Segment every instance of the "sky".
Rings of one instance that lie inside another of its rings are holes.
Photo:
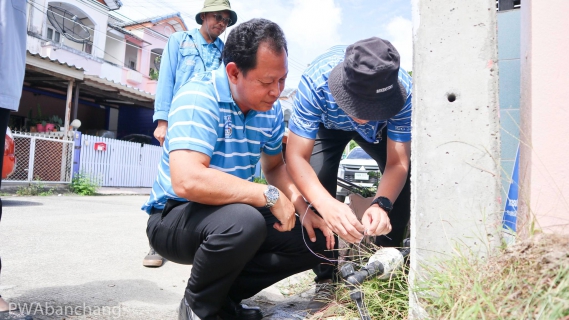
[[[408,71],[412,71],[412,41],[411,0],[231,0],[231,6],[238,16],[237,24],[255,18],[264,18],[276,22],[284,31],[288,42],[289,58],[289,73],[286,84],[287,88],[296,88],[304,69],[318,56],[334,45],[342,44],[349,45],[359,40],[375,36],[391,41],[401,55],[401,67]],[[188,28],[200,27],[195,21],[195,14],[203,7],[203,0],[121,0],[124,6],[117,12],[120,18],[128,22],[127,18],[137,20],[180,12]],[[231,27],[220,37],[225,40]]]

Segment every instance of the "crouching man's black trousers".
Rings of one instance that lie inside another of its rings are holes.
[[[228,298],[237,304],[243,299],[251,297],[265,288],[289,276],[312,268],[325,261],[309,251],[308,247],[316,253],[323,254],[326,246],[326,239],[320,230],[316,229],[317,241],[312,244],[298,218],[292,231],[280,232],[273,228],[273,224],[278,221],[267,208],[257,208],[244,204],[232,204],[220,206],[205,205],[193,202],[180,202],[169,200],[162,212],[158,210],[149,217],[147,235],[153,248],[166,259],[181,264],[192,264],[191,274],[185,292],[185,296],[194,313],[202,319],[213,319]]]

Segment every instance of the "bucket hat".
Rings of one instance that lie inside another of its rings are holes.
[[[388,41],[375,37],[361,40],[347,47],[344,60],[331,70],[328,81],[329,88],[339,108],[352,117],[364,120],[386,120],[391,118],[401,111],[406,101],[407,93],[405,89],[398,79],[400,60],[399,54],[393,45]]]
[[[224,11],[226,10],[230,12],[230,18],[232,22],[227,27],[234,25],[237,20],[237,15],[231,8],[229,0],[205,0],[203,8],[196,14],[195,19],[198,24],[200,25],[204,22],[200,16],[201,13],[211,12]]]

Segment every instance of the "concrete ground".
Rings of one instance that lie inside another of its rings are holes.
[[[21,309],[28,309],[35,319],[176,319],[178,305],[183,294],[191,266],[167,262],[163,267],[151,269],[142,266],[142,260],[149,249],[145,232],[147,215],[138,209],[148,197],[140,194],[149,190],[102,188],[100,192],[106,194],[123,194],[85,197],[67,194],[44,197],[3,196],[3,214],[0,226],[0,256],[2,260],[2,274],[0,280],[0,293],[8,301],[19,305]],[[246,303],[262,306],[266,319],[303,319],[306,314],[304,310],[313,290],[310,273],[304,273],[287,279],[265,290]],[[291,291],[298,294],[300,286],[302,294],[287,296]]]

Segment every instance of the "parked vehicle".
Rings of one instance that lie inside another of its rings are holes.
[[[5,146],[3,158],[2,175],[2,179],[6,178],[14,172],[16,167],[15,148],[14,138],[10,129],[11,128],[7,128],[5,138]]]
[[[376,176],[370,177],[369,172],[378,172],[379,170],[378,166],[375,160],[360,147],[353,148],[345,159],[341,160],[338,172],[338,177],[342,178],[359,186],[366,187],[371,187],[378,183],[378,177]],[[348,194],[348,190],[339,186],[338,185],[336,197],[338,200],[343,202]]]
[[[152,139],[154,138],[148,135],[140,134],[129,134],[119,139],[125,141],[140,143],[145,144],[152,144]]]

